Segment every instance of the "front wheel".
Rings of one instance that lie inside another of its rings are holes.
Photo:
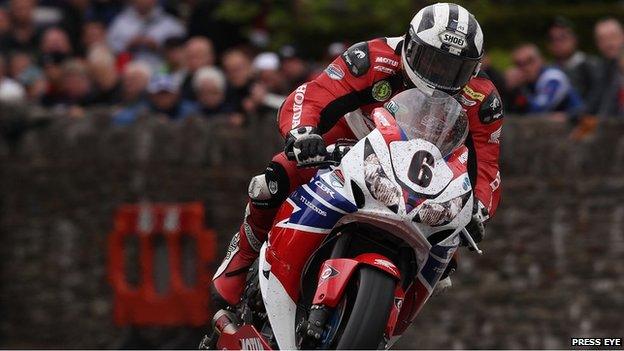
[[[349,290],[343,299],[345,299],[350,311],[340,323],[340,328],[334,340],[338,340],[335,344],[337,349],[377,349],[383,340],[383,336],[392,307],[396,282],[392,277],[382,271],[366,266],[361,266],[351,281]]]

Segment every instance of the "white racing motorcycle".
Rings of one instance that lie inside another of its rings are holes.
[[[473,205],[473,194],[467,170],[468,151],[464,144],[468,129],[467,118],[460,104],[450,96],[439,92],[430,98],[414,88],[398,94],[382,108],[375,109],[372,115],[376,128],[354,145],[337,144],[329,147],[330,154],[325,165],[310,182],[296,189],[281,207],[256,265],[250,270],[242,302],[235,309],[218,311],[213,320],[215,332],[210,344],[220,349],[387,349],[400,337],[427,301],[459,245],[461,234],[478,250],[464,227],[470,222]]]

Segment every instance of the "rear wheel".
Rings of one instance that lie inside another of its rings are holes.
[[[392,277],[382,271],[366,266],[361,266],[351,280],[350,292],[345,294],[346,304],[352,308],[347,308],[348,312],[340,323],[340,327],[334,338],[336,349],[376,349],[380,345],[391,310],[396,282]]]

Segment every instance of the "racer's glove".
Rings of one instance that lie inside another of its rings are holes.
[[[487,209],[481,202],[477,200],[473,207],[473,212],[472,217],[470,223],[466,227],[466,229],[476,243],[478,243],[482,241],[485,235],[485,229],[484,222],[489,218],[489,214]],[[462,238],[462,244],[460,245],[469,246],[467,242]],[[474,250],[471,246],[469,250]]]
[[[324,160],[327,154],[327,152],[323,138],[317,133],[315,128],[310,126],[304,126],[291,130],[288,134],[285,146],[285,152],[288,158],[292,160],[296,160],[299,167],[313,166],[316,163]]]

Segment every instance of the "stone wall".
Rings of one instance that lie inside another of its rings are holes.
[[[153,201],[204,201],[208,226],[218,231],[221,254],[241,217],[249,177],[262,171],[271,154],[281,146],[272,117],[253,118],[245,130],[234,129],[222,122],[193,119],[176,124],[148,118],[127,129],[110,125],[106,113],[96,111],[86,120],[72,120],[39,112],[0,108],[0,330],[0,347],[71,347],[76,348],[113,347],[123,332],[113,326],[111,314],[111,291],[105,278],[106,238],[116,206],[126,202]],[[606,122],[599,125],[596,136],[582,142],[567,140],[568,126],[537,120],[508,120],[504,130],[502,168],[504,197],[498,214],[489,227],[482,258],[466,251],[451,293],[432,299],[397,348],[567,348],[571,336],[624,336],[621,313],[624,309],[624,259],[624,123]]]

